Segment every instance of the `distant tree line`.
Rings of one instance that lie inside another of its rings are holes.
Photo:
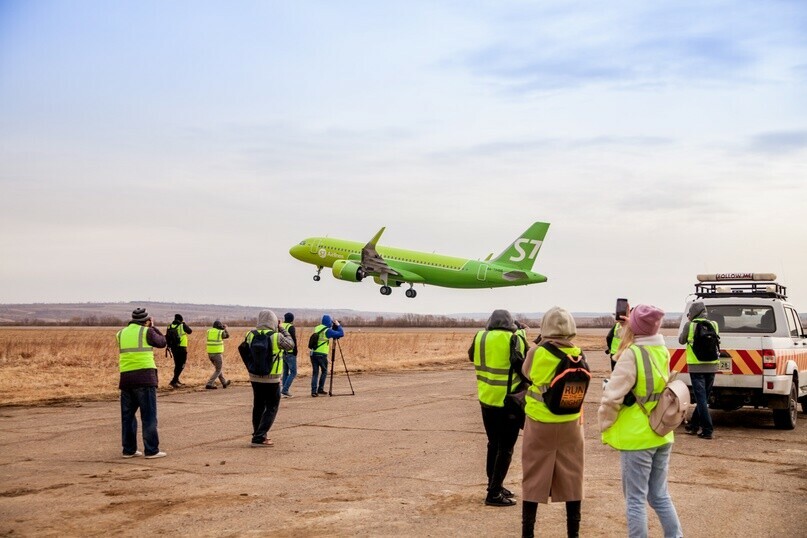
[[[372,318],[366,318],[359,316],[347,316],[337,319],[346,327],[414,328],[477,328],[485,325],[486,319],[460,318],[438,315],[409,314],[391,317],[379,316]],[[18,321],[0,322],[4,326],[29,326],[82,327],[98,326],[119,327],[127,324],[130,320],[108,315],[97,316],[92,315],[83,317],[75,316],[63,321],[53,321],[25,318]],[[606,315],[591,318],[585,317],[576,318],[577,326],[581,328],[609,328],[615,324],[613,316]],[[255,326],[258,317],[250,318],[245,317],[238,319],[221,319],[227,326]],[[541,318],[533,319],[517,315],[515,319],[531,328],[540,328]],[[299,326],[317,326],[322,318],[297,318],[294,323]],[[212,325],[214,320],[209,318],[200,318],[185,321],[191,325]],[[681,318],[665,318],[662,325],[665,328],[677,328]],[[158,327],[167,326],[172,320],[162,321],[157,320]]]

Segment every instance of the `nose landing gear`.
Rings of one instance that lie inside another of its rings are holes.
[[[322,270],[323,267],[321,266],[317,266],[317,273],[318,274],[314,275],[313,280],[318,282],[319,281],[321,280],[320,274]]]

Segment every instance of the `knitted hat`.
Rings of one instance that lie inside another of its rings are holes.
[[[145,308],[137,308],[132,311],[132,321],[145,322],[150,317]]]
[[[288,312],[284,314],[284,322],[289,323],[290,323],[294,321],[294,314],[290,312]]]
[[[182,315],[178,314],[175,314],[174,321],[177,322],[182,322],[184,321]]]
[[[658,333],[660,327],[664,316],[664,312],[655,306],[642,304],[632,309],[629,319],[629,325],[631,329],[636,336],[650,336]]]
[[[553,307],[544,314],[541,325],[541,338],[551,338],[570,339],[576,336],[576,324],[572,315],[567,311],[559,307]]]

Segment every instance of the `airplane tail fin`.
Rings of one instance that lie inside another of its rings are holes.
[[[550,225],[549,223],[539,222],[535,222],[523,233],[506,249],[498,256],[492,260],[495,263],[505,266],[527,271],[531,271]]]

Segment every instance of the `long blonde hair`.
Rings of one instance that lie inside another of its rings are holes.
[[[618,361],[623,351],[633,345],[635,341],[635,334],[630,327],[628,323],[625,323],[622,327],[620,344],[614,356],[615,361]]]

